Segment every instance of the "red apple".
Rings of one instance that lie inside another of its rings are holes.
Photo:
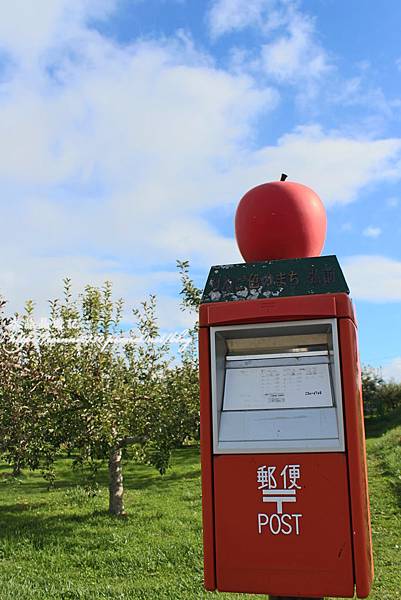
[[[321,252],[325,241],[327,221],[324,207],[320,199],[314,191],[308,187],[299,183],[286,181],[284,173],[280,181],[266,183],[253,188],[243,196],[238,206],[235,217],[235,233],[238,246],[245,262],[261,261],[273,259],[298,258],[304,257],[319,256]]]

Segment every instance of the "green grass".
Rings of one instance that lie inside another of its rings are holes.
[[[68,459],[59,462],[56,489],[49,492],[39,473],[27,473],[17,481],[3,474],[11,471],[4,465],[0,466],[0,547],[0,600],[14,600],[181,599],[212,598],[227,599],[255,599],[263,596],[207,593],[202,590],[201,507],[199,456],[196,449],[188,448],[175,452],[172,469],[162,478],[152,469],[140,465],[126,464],[125,473],[127,518],[119,519],[107,515],[107,490],[103,484],[97,497],[88,497],[77,474],[71,472]],[[401,598],[401,429],[399,415],[388,421],[368,422],[368,452],[376,576],[372,599],[389,600]]]
[[[371,509],[372,531],[375,566],[375,578],[373,591],[370,597],[379,600],[393,600],[401,598],[401,411],[388,417],[367,422],[367,445],[369,476],[369,486]]]

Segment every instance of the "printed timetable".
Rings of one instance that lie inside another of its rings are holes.
[[[231,369],[226,370],[223,411],[242,410],[261,410],[270,409],[331,407],[333,403],[330,381],[329,368],[327,364],[316,364],[314,365],[307,365],[260,367],[251,367]]]

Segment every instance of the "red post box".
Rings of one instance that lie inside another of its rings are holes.
[[[201,454],[202,466],[205,588],[211,590],[307,597],[337,596],[366,598],[369,593],[373,575],[360,371],[357,344],[357,326],[346,283],[336,258],[328,256],[212,267],[200,307]]]

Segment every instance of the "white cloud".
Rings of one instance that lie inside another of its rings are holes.
[[[168,223],[164,229],[160,233],[155,241],[156,245],[160,247],[160,253],[165,252],[167,248],[172,255],[183,257],[189,254],[197,264],[212,265],[218,263],[225,264],[238,262],[242,262],[241,256],[233,239],[223,237],[209,227],[203,220],[187,219],[180,218],[173,222]]]
[[[9,143],[8,151],[3,153],[0,169],[0,175],[7,179],[32,184],[62,184],[73,179],[82,185],[96,178],[103,184],[119,182],[119,188],[145,183],[150,188],[151,173],[158,171],[158,177],[168,177],[172,182],[185,166],[188,178],[190,170],[200,173],[206,163],[227,161],[249,133],[251,122],[258,113],[273,108],[277,99],[270,88],[259,89],[249,77],[235,76],[204,65],[200,55],[198,64],[192,64],[193,56],[185,56],[185,46],[141,44],[122,50],[103,40],[88,37],[75,49],[81,54],[79,64],[65,59],[59,67],[58,75],[61,85],[50,80],[38,80],[31,86],[22,75],[8,84],[0,115],[0,137]]]
[[[401,382],[401,357],[396,357],[382,367],[382,375],[385,380],[394,380],[397,382]]]
[[[181,35],[174,39],[118,45],[87,26],[88,19],[107,14],[91,10],[113,10],[113,2],[77,1],[72,9],[69,2],[49,1],[31,17],[25,16],[17,29],[19,4],[8,3],[0,29],[0,43],[13,58],[0,86],[0,204],[2,228],[0,246],[3,259],[0,268],[1,290],[15,308],[31,296],[44,308],[47,299],[59,295],[61,277],[71,275],[77,286],[110,278],[131,305],[151,291],[159,292],[167,316],[176,290],[175,258],[188,258],[202,278],[210,264],[240,260],[232,232],[226,230],[224,235],[214,226],[214,211],[233,213],[240,196],[250,187],[288,172],[291,179],[306,182],[317,191],[327,206],[354,201],[364,186],[399,177],[398,165],[401,143],[399,139],[363,140],[325,131],[319,126],[299,127],[272,143],[256,149],[254,138],[261,117],[274,110],[278,100],[277,92],[250,75],[231,73],[215,66],[210,56],[197,50],[191,41]],[[32,27],[40,20],[32,41],[23,40],[31,18]],[[172,313],[169,320],[181,322],[184,317]]]
[[[381,132],[386,130],[386,126],[390,122],[398,119],[401,103],[400,99],[389,97],[381,87],[374,84],[374,77],[371,71],[368,70],[360,75],[346,79],[335,76],[327,87],[326,94],[326,99],[335,107],[342,107],[343,114],[346,114],[347,109],[358,109],[359,118],[351,123],[350,127],[364,132],[372,137],[376,137]]]
[[[379,255],[357,255],[348,257],[341,261],[345,276],[351,290],[352,296],[356,299],[377,302],[401,302],[401,262]]]
[[[396,197],[391,197],[386,200],[386,203],[389,208],[394,208],[398,206],[399,204],[399,199]]]
[[[102,19],[109,15],[117,6],[117,0],[77,0],[73,2],[66,0],[41,0],[40,4],[23,0],[13,0],[13,3],[4,3],[1,8],[0,31],[0,48],[11,55],[13,59],[21,62],[25,67],[29,65],[31,69],[33,64],[41,58],[44,52],[48,52],[53,47],[59,47],[61,43],[73,42],[73,38],[82,34],[82,26],[90,19]]]
[[[34,300],[36,307],[35,313],[40,318],[48,314],[48,301],[63,296],[63,278],[71,278],[75,297],[82,292],[87,284],[101,286],[106,281],[113,282],[113,293],[115,298],[121,297],[125,300],[124,313],[124,321],[133,322],[132,309],[152,293],[157,295],[158,314],[160,326],[164,329],[183,329],[192,323],[192,316],[179,310],[180,299],[176,295],[179,288],[179,278],[177,269],[165,270],[141,270],[137,267],[133,270],[121,261],[115,259],[99,258],[71,254],[62,256],[32,256],[14,253],[8,256],[7,264],[0,270],[0,290],[5,296],[11,312],[23,310],[24,303],[29,299]]]
[[[375,239],[379,237],[382,233],[382,229],[380,227],[368,226],[363,230],[363,234],[365,237],[369,237]]]
[[[208,16],[208,24],[212,39],[248,28],[246,42],[240,36],[232,37],[229,52],[232,72],[253,73],[256,78],[276,83],[284,95],[290,86],[295,88],[296,93],[291,92],[291,98],[303,112],[309,115],[319,114],[321,108],[330,105],[332,110],[342,109],[341,119],[344,127],[366,133],[370,131],[371,137],[376,137],[386,131],[389,123],[398,121],[401,104],[400,99],[388,97],[383,89],[373,83],[375,77],[369,60],[362,60],[351,65],[352,72],[347,78],[341,75],[339,57],[325,48],[317,28],[318,20],[310,14],[314,10],[306,3],[302,3],[297,0],[211,0]],[[357,120],[353,111],[356,107],[359,111]],[[351,120],[348,119],[348,111],[352,113]],[[400,58],[396,63],[399,67]]]
[[[67,43],[64,30],[54,36],[57,18],[53,15],[36,45],[42,57],[50,46],[55,49],[50,70],[48,61],[38,61],[39,69],[26,67],[26,57],[17,42],[4,36],[1,41],[13,55],[15,62],[0,90],[0,203],[3,226],[0,246],[3,258],[0,274],[1,290],[15,308],[20,309],[27,296],[35,298],[44,312],[46,299],[59,294],[61,278],[70,274],[78,286],[111,278],[130,304],[136,302],[150,290],[161,292],[163,306],[172,305],[168,294],[176,295],[176,289],[166,286],[165,274],[142,278],[136,274],[168,264],[168,275],[178,280],[173,266],[176,258],[190,258],[195,266],[239,259],[234,242],[218,234],[199,214],[219,203],[219,174],[230,169],[230,163],[246,143],[257,115],[274,107],[277,97],[269,87],[261,88],[249,77],[231,75],[212,66],[208,56],[196,52],[190,42],[181,36],[175,40],[134,44],[120,47],[87,28],[79,18],[75,19],[75,39]],[[169,324],[186,320],[180,313],[169,318]]]
[[[313,20],[297,12],[291,11],[286,32],[271,42],[262,47],[261,57],[262,67],[265,72],[279,81],[284,81],[294,83],[301,81],[316,80],[331,69],[326,52],[316,41]]]
[[[309,82],[308,94],[310,95],[312,82],[316,81],[332,68],[326,52],[318,41],[316,36],[314,20],[299,10],[297,2],[290,0],[215,0],[211,7],[209,14],[209,25],[212,36],[215,37],[251,26],[257,28],[268,42],[261,45],[258,58],[248,56],[246,52],[237,48],[232,49],[233,63],[237,69],[242,63],[244,70],[252,70],[261,72],[279,82],[294,83]]]
[[[210,31],[213,37],[217,37],[224,34],[254,26],[261,28],[266,32],[279,26],[283,21],[283,9],[286,3],[279,0],[213,0],[208,16]]]
[[[341,75],[336,54],[326,51],[316,26],[318,20],[303,10],[300,2],[296,0],[213,0],[208,16],[209,29],[213,39],[248,28],[257,32],[257,36],[244,42],[239,37],[234,38],[229,51],[232,71],[254,73],[257,77],[275,82],[285,92],[288,85],[296,87],[296,94],[292,96],[298,106],[309,115],[317,115],[321,106],[329,104],[336,109],[359,109],[358,120],[353,116],[347,127],[371,133],[372,137],[380,135],[391,121],[398,119],[401,103],[400,99],[388,97],[383,89],[371,82],[376,78],[372,72],[372,66],[367,59],[353,64],[354,73],[347,77]],[[346,123],[347,119],[345,110],[341,117]],[[311,11],[307,3],[302,4]],[[400,59],[395,62],[399,68]]]
[[[383,181],[398,180],[401,176],[399,165],[401,154],[401,138],[370,140],[347,137],[336,132],[326,133],[317,125],[297,127],[292,133],[283,135],[275,146],[268,146],[253,153],[249,160],[248,175],[248,182],[259,182],[270,178],[277,179],[281,172],[286,172],[292,180],[304,181],[317,192],[327,207],[336,204],[346,204],[355,200],[363,187]]]

